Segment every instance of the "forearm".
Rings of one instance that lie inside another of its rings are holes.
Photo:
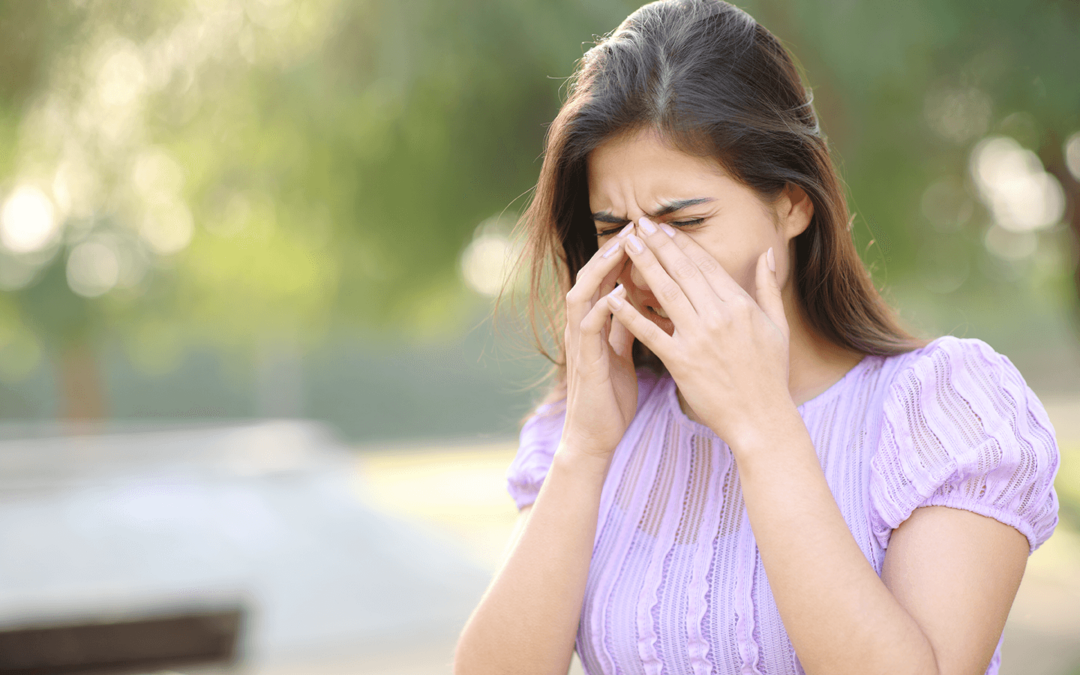
[[[795,407],[764,434],[743,440],[735,451],[747,510],[769,583],[788,634],[806,672],[837,674],[907,673],[934,674],[937,670],[933,649],[917,623],[885,586],[857,545],[828,486],[810,438]]]
[[[601,491],[608,464],[594,457],[578,455],[561,445],[520,536],[465,628],[456,649],[454,669],[455,675],[504,674],[565,674],[568,670],[580,617],[595,536]]]

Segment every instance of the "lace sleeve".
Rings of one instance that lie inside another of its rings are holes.
[[[518,451],[507,471],[508,490],[519,510],[533,503],[551,466],[554,454],[560,440],[565,416],[565,400],[540,406],[526,422],[521,431]]]
[[[1011,362],[980,340],[943,337],[907,357],[911,360],[897,375],[886,398],[880,443],[872,464],[870,493],[874,534],[883,548],[887,546],[891,534],[917,507],[939,505],[968,510],[1012,526],[1026,536],[1032,552],[1049,537],[1057,523],[1058,501],[1052,485],[1060,458],[1053,429],[1043,407]]]

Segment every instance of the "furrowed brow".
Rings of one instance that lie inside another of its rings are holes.
[[[618,224],[621,223],[626,222],[627,218],[620,218],[613,215],[608,211],[601,211],[603,212],[592,213],[591,216],[594,221],[599,222]]]
[[[678,200],[662,203],[658,210],[653,213],[648,215],[653,218],[659,218],[691,206],[714,201],[712,198],[707,198],[703,197],[683,200]],[[617,224],[627,222],[627,218],[622,218],[615,216],[609,211],[602,211],[591,214],[592,219],[597,222]]]
[[[703,198],[705,197],[682,200],[676,200],[662,204],[659,210],[655,212],[652,216],[658,218],[683,209],[692,206],[713,201],[713,198]]]

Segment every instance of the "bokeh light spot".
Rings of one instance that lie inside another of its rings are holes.
[[[978,88],[939,90],[928,94],[924,103],[924,113],[930,128],[943,138],[958,143],[980,136],[987,131],[991,117],[992,103],[990,97]]]
[[[99,97],[108,107],[124,107],[132,105],[142,93],[146,82],[146,70],[139,51],[130,41],[123,40],[115,42],[103,61],[97,80]]]
[[[182,188],[184,179],[184,172],[178,163],[165,151],[155,148],[150,148],[141,152],[135,160],[132,167],[132,179],[135,186],[147,201],[158,203],[167,201],[176,197]]]
[[[967,223],[974,211],[973,200],[959,183],[954,180],[944,179],[931,184],[924,192],[921,198],[921,210],[926,219],[939,230],[944,232],[955,231]]]
[[[1037,236],[1031,232],[1021,232],[1011,231],[997,225],[994,225],[988,229],[984,237],[984,243],[988,251],[1002,260],[1015,261],[1026,259],[1035,252],[1038,244]]]
[[[1076,181],[1080,181],[1080,131],[1070,136],[1065,143],[1064,148],[1065,159],[1068,169]]]
[[[466,249],[461,258],[461,270],[466,283],[473,290],[483,295],[494,296],[498,294],[505,281],[507,272],[510,266],[511,244],[507,237],[496,233],[487,233],[475,238]]]
[[[21,186],[15,190],[5,202],[0,213],[0,240],[6,248],[17,253],[28,253],[41,250],[53,241],[58,229],[52,202],[41,190],[30,186]]]
[[[81,296],[91,298],[100,296],[112,289],[119,282],[120,264],[117,253],[103,241],[88,241],[80,244],[71,251],[66,267],[68,283],[73,292]]]
[[[140,230],[140,234],[153,251],[161,255],[170,255],[185,249],[192,239],[194,227],[192,215],[185,204],[179,201],[171,201],[160,205],[151,210],[147,215]]]
[[[1009,137],[990,137],[981,141],[972,152],[970,161],[971,173],[978,187],[982,199],[992,213],[995,221],[1002,228],[1015,232],[1028,232],[1045,228],[1058,223],[1064,213],[1065,203],[1063,190],[1055,177],[1047,173],[1037,155]]]

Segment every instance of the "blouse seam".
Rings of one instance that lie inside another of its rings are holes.
[[[934,495],[921,503],[918,508],[929,506],[941,506],[969,511],[995,520],[1012,527],[1025,536],[1029,544],[1029,555],[1035,551],[1039,544],[1033,527],[1015,512],[991,504],[987,504],[976,499],[963,495]]]

